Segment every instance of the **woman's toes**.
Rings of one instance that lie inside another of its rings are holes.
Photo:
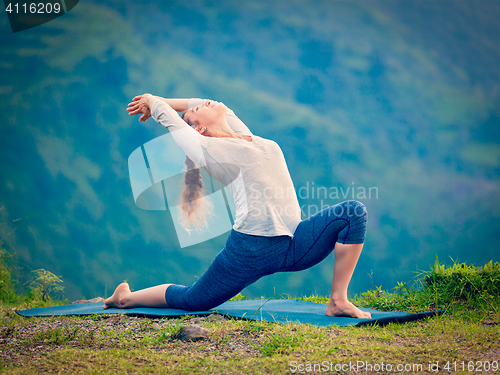
[[[364,312],[355,306],[349,301],[346,301],[342,303],[335,303],[328,306],[325,312],[325,315],[330,316],[338,316],[351,317],[361,319],[371,319],[371,314],[367,312]]]
[[[123,304],[121,300],[124,299],[125,295],[131,292],[128,283],[121,283],[115,290],[112,296],[108,298],[104,301],[104,305],[103,308],[106,309],[112,307],[121,308]]]

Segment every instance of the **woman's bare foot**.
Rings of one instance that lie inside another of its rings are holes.
[[[355,306],[350,302],[346,300],[344,301],[334,301],[330,300],[325,312],[325,315],[330,316],[337,316],[350,317],[364,319],[370,319],[372,315],[368,312],[364,312]]]
[[[130,289],[129,284],[124,282],[119,285],[118,286],[112,296],[108,298],[105,300],[104,309],[106,309],[112,307],[120,308],[124,308],[127,300],[126,296],[131,293]]]

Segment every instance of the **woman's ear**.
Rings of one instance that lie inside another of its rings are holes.
[[[202,127],[200,126],[195,129],[198,133],[202,135],[206,135],[207,130],[206,127]]]

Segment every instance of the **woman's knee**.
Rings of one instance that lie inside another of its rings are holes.
[[[349,217],[363,218],[367,218],[367,211],[366,206],[362,203],[358,201],[354,200],[349,200],[341,203],[336,206],[334,210],[336,216],[343,216],[345,215]]]
[[[343,244],[359,244],[364,243],[366,235],[367,213],[366,207],[361,202],[353,200],[343,202],[345,209],[345,214],[344,218],[347,220],[348,224],[339,234],[338,241]]]
[[[367,215],[367,211],[366,207],[363,203],[353,200],[355,201],[351,201],[353,206],[354,211],[354,215],[358,217],[366,217]]]

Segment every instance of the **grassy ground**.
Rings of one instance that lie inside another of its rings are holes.
[[[0,353],[3,372],[13,374],[54,373],[96,374],[108,373],[270,373],[311,373],[316,363],[316,374],[327,369],[333,373],[371,373],[360,362],[374,366],[373,372],[385,373],[380,366],[391,364],[395,373],[399,364],[408,366],[403,373],[437,373],[429,370],[429,365],[438,363],[439,373],[446,373],[446,363],[450,363],[452,373],[471,373],[468,368],[485,370],[500,361],[500,315],[492,309],[500,307],[498,302],[472,310],[467,304],[455,304],[449,308],[446,314],[419,321],[382,326],[322,328],[310,325],[279,324],[212,317],[199,320],[209,331],[209,339],[193,342],[185,342],[176,337],[182,326],[195,323],[192,317],[177,319],[152,319],[128,317],[124,315],[114,316],[23,318],[7,307],[0,311]],[[345,371],[335,371],[335,365],[343,366]],[[349,368],[348,363],[361,366]]]
[[[386,310],[419,311],[446,309],[446,314],[418,321],[380,326],[350,327],[317,327],[312,325],[284,324],[239,320],[214,316],[203,318],[185,317],[178,319],[153,319],[129,317],[124,315],[103,315],[76,317],[24,318],[15,313],[16,309],[40,306],[49,303],[26,300],[15,304],[2,302],[0,313],[0,367],[5,374],[59,373],[92,374],[132,373],[177,374],[208,373],[246,374],[317,373],[427,373],[497,373],[500,359],[500,300],[496,291],[498,285],[498,273],[487,273],[476,280],[470,266],[454,269],[436,268],[425,277],[423,285],[418,291],[400,286],[397,293],[387,293],[378,288],[355,298],[356,305]],[[198,323],[209,330],[208,339],[192,342],[182,341],[179,336],[180,327]],[[303,299],[326,303],[328,299],[316,296]],[[464,278],[474,281],[471,285],[461,283]],[[484,277],[488,282],[482,286]],[[458,279],[456,273],[463,273]]]

